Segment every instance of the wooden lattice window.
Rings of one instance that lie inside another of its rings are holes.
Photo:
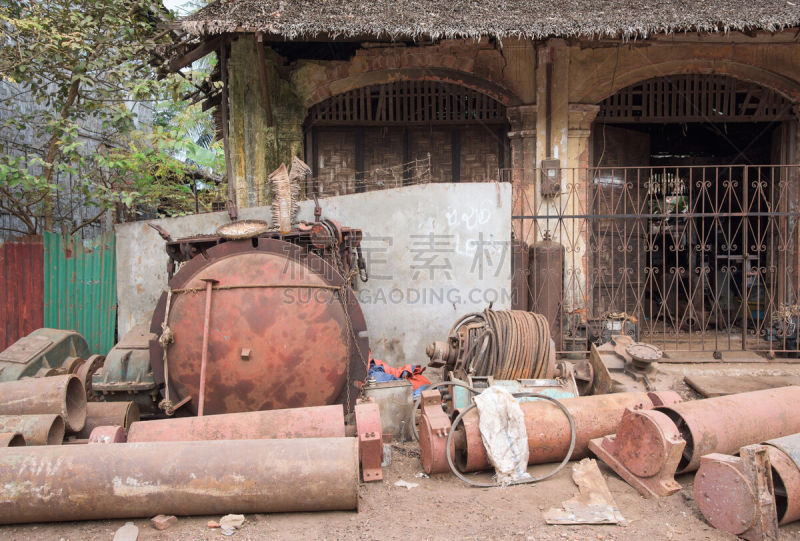
[[[790,117],[792,103],[778,93],[757,84],[719,75],[681,75],[650,79],[621,90],[601,103],[598,119],[606,123],[661,122],[756,122],[785,120]]]
[[[334,96],[312,108],[309,115],[309,122],[314,125],[350,124],[377,125],[428,123],[456,123],[477,122],[497,124],[506,122],[506,115],[504,106],[486,94],[454,84],[425,81],[401,81],[360,88]]]

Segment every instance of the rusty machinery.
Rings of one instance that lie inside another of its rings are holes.
[[[767,441],[762,445],[749,445],[741,448],[737,456],[715,453],[703,456],[695,477],[694,488],[695,498],[702,514],[712,526],[751,541],[758,541],[778,538],[778,527],[800,520],[800,433]]]
[[[359,277],[367,279],[365,266],[360,253],[361,231],[320,218],[317,207],[317,222],[299,224],[288,234],[268,229],[263,221],[234,222],[212,234],[173,240],[166,231],[157,228],[167,243],[169,286],[160,298],[149,326],[135,328],[110,352],[103,367],[92,378],[92,388],[103,400],[136,400],[143,413],[196,414],[216,414],[342,403],[351,412],[366,374],[369,348],[364,317],[350,285]]]
[[[430,368],[443,367],[443,373],[464,380],[469,376],[492,376],[499,380],[551,378],[555,371],[555,351],[550,336],[549,325],[545,317],[535,313],[515,310],[497,311],[488,308],[482,312],[466,314],[452,326],[446,341],[431,343],[426,350]]]
[[[800,432],[800,417],[796,412],[796,405],[800,399],[800,387],[792,386],[737,394],[664,406],[651,410],[626,410],[614,434],[589,441],[589,449],[645,497],[665,496],[680,490],[681,486],[674,479],[675,474],[695,471],[700,465],[702,456],[712,453],[733,453],[743,446]]]
[[[77,331],[46,328],[41,328],[18,340],[0,353],[0,381],[13,381],[28,377],[39,377],[63,373],[74,373],[83,362],[90,357],[89,347],[85,339]]]

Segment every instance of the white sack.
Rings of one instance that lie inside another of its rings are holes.
[[[476,397],[475,401],[479,414],[479,427],[483,443],[491,463],[495,467],[497,482],[504,484],[529,479],[527,471],[529,451],[524,415],[517,401],[510,392],[500,387],[492,386]]]

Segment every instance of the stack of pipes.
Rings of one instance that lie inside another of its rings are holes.
[[[136,402],[87,402],[86,388],[76,375],[58,375],[0,383],[0,478],[0,524],[143,517],[160,514],[193,515],[358,509],[359,463],[364,463],[365,481],[368,463],[379,469],[370,469],[370,480],[381,479],[382,440],[378,407],[370,402],[357,404],[356,417],[365,428],[356,427],[358,438],[346,437],[343,406],[339,405],[145,421],[140,421]],[[98,443],[114,445],[60,445],[64,443]]]

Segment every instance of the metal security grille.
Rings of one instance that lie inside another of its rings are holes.
[[[359,88],[330,98],[312,108],[309,115],[310,122],[316,125],[350,123],[368,124],[448,123],[461,123],[479,121],[486,123],[506,123],[505,109],[502,104],[487,95],[459,85],[426,81],[401,81],[392,83]]]
[[[602,102],[598,116],[604,123],[667,122],[752,122],[784,120],[791,115],[792,104],[782,96],[763,86],[720,75],[682,75],[650,79],[624,89]]]
[[[800,178],[800,166],[704,166],[700,167],[614,168],[565,170],[565,191],[559,198],[529,203],[523,190],[517,190],[521,200],[516,200],[515,233],[532,245],[547,232],[565,248],[560,320],[565,331],[559,350],[571,349],[569,342],[591,326],[612,320],[634,322],[640,339],[671,351],[713,351],[750,350],[776,353],[799,352],[800,298],[800,234],[798,230]],[[546,261],[536,262],[536,251],[531,249],[531,268]]]

